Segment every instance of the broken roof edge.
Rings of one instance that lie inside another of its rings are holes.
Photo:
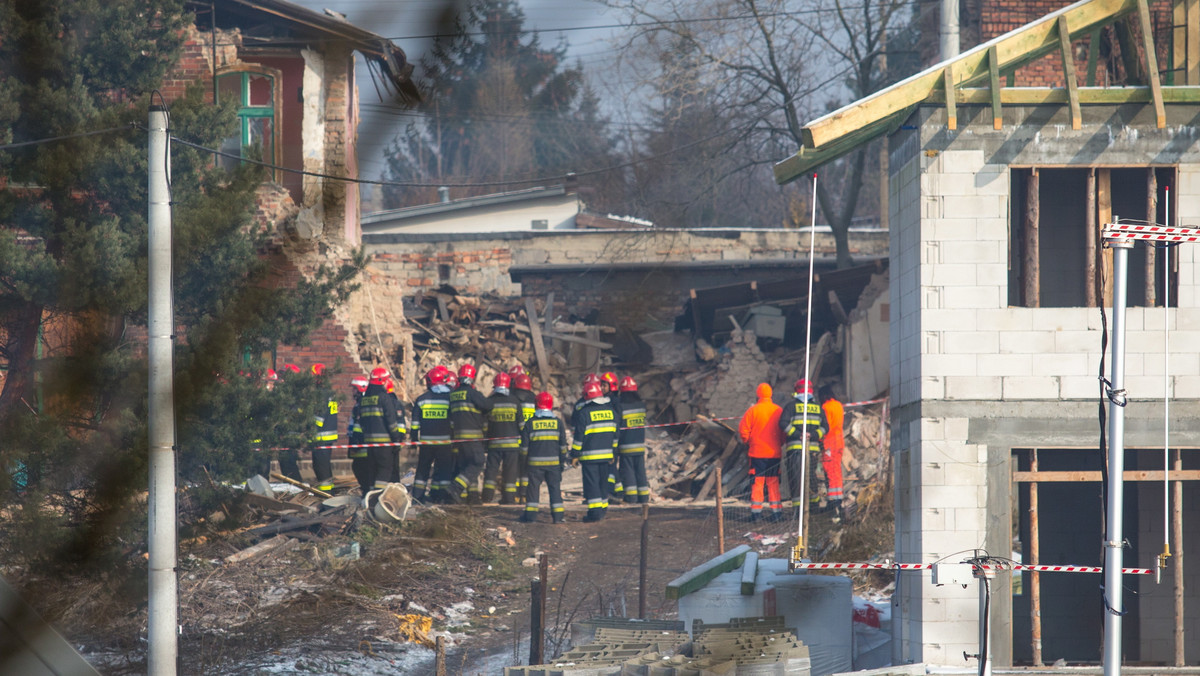
[[[364,56],[378,65],[402,101],[408,105],[421,101],[421,93],[412,78],[414,69],[403,50],[389,39],[355,25],[348,20],[326,15],[285,0],[222,0],[222,2],[276,17],[314,31],[331,34],[345,41]],[[190,4],[209,4],[195,1]]]
[[[895,118],[905,118],[942,85],[949,70],[953,87],[965,86],[984,80],[993,68],[999,71],[1012,71],[1059,48],[1057,26],[1060,16],[1066,19],[1071,40],[1081,37],[1096,27],[1105,25],[1137,10],[1139,0],[1081,0],[986,42],[951,59],[940,62],[903,80],[810,122],[801,129],[803,147],[795,154],[773,166],[776,183],[781,185],[793,181],[809,170],[847,154],[860,145],[890,132],[898,122]],[[989,55],[994,49],[997,63],[991,64]]]

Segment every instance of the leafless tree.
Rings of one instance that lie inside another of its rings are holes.
[[[624,67],[632,69],[663,104],[657,115],[684,120],[701,110],[724,117],[718,142],[727,160],[718,168],[726,177],[764,169],[802,146],[801,129],[805,121],[882,88],[888,78],[882,63],[889,30],[894,30],[904,9],[913,5],[903,0],[819,0],[802,3],[779,0],[717,0],[708,3],[691,0],[599,0],[608,6],[622,11],[631,29]],[[817,187],[818,202],[837,242],[839,267],[851,265],[847,231],[859,205],[868,163],[868,149],[863,146],[836,163]],[[782,209],[794,223],[805,210],[797,208],[806,197],[793,192]]]

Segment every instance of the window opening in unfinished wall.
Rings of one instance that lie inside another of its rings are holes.
[[[1112,252],[1101,245],[1100,228],[1111,220],[1165,222],[1167,215],[1166,194],[1175,202],[1176,171],[1174,167],[1142,168],[1025,168],[1012,170],[1010,214],[1008,305],[1015,307],[1094,307],[1111,304],[1112,276]],[[1165,270],[1164,258],[1155,247],[1139,247],[1129,259],[1128,306],[1161,307],[1165,286],[1169,284],[1172,298],[1177,296],[1177,272]],[[1173,203],[1168,213],[1177,213]]]

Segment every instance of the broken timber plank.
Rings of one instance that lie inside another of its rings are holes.
[[[288,520],[251,529],[246,534],[253,537],[261,537],[305,529],[315,526],[325,526],[327,523],[339,520],[337,516],[320,517],[301,519]]]
[[[692,569],[668,583],[666,590],[666,600],[676,600],[701,588],[720,574],[731,571],[741,566],[750,549],[749,545],[741,545]]]
[[[306,483],[298,481],[272,471],[270,474],[271,478],[284,482],[303,489],[308,492],[323,498],[332,498],[332,494],[320,490],[313,487]]]
[[[227,564],[235,564],[250,559],[277,548],[288,542],[289,539],[286,535],[278,534],[274,537],[263,541],[225,557],[224,562]]]
[[[547,357],[543,337],[539,326],[533,298],[527,297],[525,301],[525,307],[529,330],[543,383],[550,377],[551,371],[550,363]]]
[[[729,441],[715,462],[714,466],[723,468],[725,463],[734,450],[738,447],[740,442],[739,438],[735,435]],[[716,472],[710,472],[707,479],[693,500],[702,500],[707,499],[708,495],[714,488],[716,477]]]

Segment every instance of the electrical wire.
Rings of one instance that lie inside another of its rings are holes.
[[[87,137],[131,130],[139,127],[138,123],[130,123],[130,124],[98,130],[59,136],[43,138],[29,141],[0,144],[0,150],[7,150],[33,146],[79,138]]]

